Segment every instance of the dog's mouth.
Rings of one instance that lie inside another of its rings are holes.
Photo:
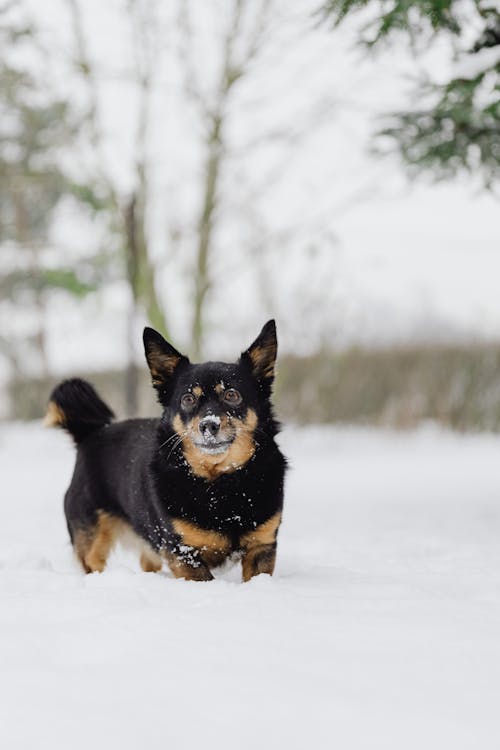
[[[207,438],[200,441],[193,441],[194,446],[200,451],[209,455],[214,455],[221,454],[227,451],[234,441],[234,438],[226,439]]]
[[[173,425],[175,431],[183,442],[182,449],[186,463],[190,468],[193,474],[209,481],[213,481],[223,474],[230,473],[242,468],[253,456],[258,445],[254,438],[254,432],[258,422],[256,412],[250,409],[245,419],[226,417],[219,419],[214,415],[209,414],[200,419],[195,418],[188,424],[182,422],[181,418],[176,414]]]

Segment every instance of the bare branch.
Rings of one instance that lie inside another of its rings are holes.
[[[260,8],[256,13],[255,26],[252,35],[251,35],[245,58],[245,67],[261,52],[265,37],[265,33],[269,23],[269,15],[272,4],[272,0],[262,0]]]
[[[189,99],[197,106],[201,109],[203,116],[208,118],[210,114],[210,106],[204,94],[194,67],[192,55],[190,53],[192,45],[193,33],[189,12],[189,3],[185,0],[181,0],[179,5],[178,20],[178,25],[180,33],[179,56],[181,60],[184,77],[184,90]]]
[[[88,119],[90,124],[92,145],[101,157],[102,142],[99,124],[99,104],[97,88],[97,83],[88,52],[83,26],[83,21],[80,6],[78,0],[65,0],[68,6],[71,19],[77,55],[74,62],[78,70],[86,82],[89,102]]]

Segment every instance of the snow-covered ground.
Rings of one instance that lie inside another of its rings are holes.
[[[500,436],[458,436],[428,428],[407,435],[354,429],[319,429],[288,431],[281,441],[291,461],[276,575],[241,584],[236,569],[224,571],[215,582],[199,584],[173,580],[168,573],[144,574],[126,553],[115,552],[107,572],[84,577],[73,562],[62,514],[62,496],[72,471],[73,449],[65,435],[44,430],[38,425],[0,426],[0,746],[8,750],[168,748],[316,748],[402,750],[497,749],[500,742]]]

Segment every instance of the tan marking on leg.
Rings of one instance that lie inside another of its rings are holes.
[[[84,530],[80,529],[73,533],[73,547],[75,554],[85,573],[90,573],[91,571],[85,561],[86,556],[91,546],[93,539],[94,528]]]
[[[48,427],[64,426],[66,421],[66,417],[64,413],[60,407],[54,402],[50,401],[48,404],[43,424]]]
[[[251,548],[244,551],[242,559],[242,575],[243,581],[247,582],[253,577],[260,574],[267,574],[272,575],[274,571],[276,556],[276,543],[259,545]]]
[[[277,532],[281,521],[281,512],[279,511],[272,516],[253,530],[242,535],[240,539],[240,544],[243,549],[247,549],[258,545],[271,544],[276,541]]]
[[[173,425],[174,429],[183,439],[183,453],[194,474],[210,481],[225,473],[230,473],[237,470],[246,464],[254,454],[255,450],[254,432],[257,425],[258,419],[254,410],[248,409],[246,417],[242,420],[231,417],[221,418],[221,433],[235,434],[234,440],[224,453],[212,455],[203,453],[193,442],[189,434],[196,434],[199,422],[196,417],[188,426],[184,426],[179,415],[174,416]]]
[[[98,519],[96,525],[85,529],[78,529],[73,536],[73,544],[76,555],[86,573],[97,571],[102,572],[111,551],[117,542],[121,543],[124,548],[131,550],[140,556],[140,563],[143,570],[147,572],[156,572],[162,569],[162,558],[151,546],[147,541],[138,535],[126,521],[101,510],[98,513]]]
[[[242,535],[240,539],[240,545],[243,551],[242,562],[242,568],[243,580],[247,581],[254,576],[262,573],[273,574],[275,565],[276,555],[276,541],[278,529],[281,522],[281,512],[277,512],[266,521],[258,526],[253,530]]]
[[[124,522],[116,517],[103,511],[98,511],[98,520],[95,528],[93,540],[89,550],[85,556],[85,562],[92,572],[103,572],[108,557],[123,529]]]
[[[200,560],[209,568],[221,565],[230,553],[232,549],[230,540],[227,536],[215,531],[204,529],[191,522],[181,519],[174,519],[172,525],[175,532],[181,539],[182,544],[192,548],[198,552]]]
[[[158,572],[162,567],[162,558],[145,539],[138,535],[132,527],[127,522],[123,521],[121,526],[117,530],[118,534],[117,539],[123,547],[135,553],[139,556],[141,568],[146,572]]]
[[[204,529],[189,521],[182,519],[174,519],[172,525],[175,532],[181,539],[183,544],[196,548],[202,551],[205,550],[226,555],[231,551],[231,544],[228,537],[216,531]]]
[[[165,558],[171,571],[176,578],[182,578],[186,580],[201,581],[206,581],[213,580],[213,576],[207,566],[200,561],[197,565],[193,565],[171,553],[165,553]]]
[[[160,556],[155,553],[151,554],[146,552],[143,552],[140,557],[140,563],[141,567],[144,572],[159,572],[162,567],[162,561]]]

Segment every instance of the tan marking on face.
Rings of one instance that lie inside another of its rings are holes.
[[[201,387],[197,385],[192,388],[192,392],[198,399],[203,395],[203,391]]]
[[[201,421],[199,415],[195,416],[185,424],[182,420],[180,414],[176,414],[173,420],[172,425],[176,433],[181,437],[188,437],[193,434],[197,436],[201,433],[199,427]],[[220,417],[220,433],[226,438],[233,437],[234,431],[233,425],[228,416],[225,414]]]
[[[244,534],[240,539],[240,544],[243,549],[249,549],[257,546],[273,544],[276,540],[277,533],[281,520],[281,512],[277,512],[266,521],[258,526],[253,530]]]
[[[221,395],[225,390],[225,388],[223,384],[221,383],[217,383],[215,386],[215,392],[219,395]]]
[[[183,437],[183,453],[194,474],[211,481],[225,473],[230,473],[239,469],[247,463],[253,455],[255,451],[254,433],[258,420],[255,410],[248,409],[246,417],[242,420],[226,415],[221,419],[221,433],[234,430],[235,438],[225,453],[212,455],[203,453],[193,442],[190,436],[191,428],[196,432],[200,421],[194,418],[187,429],[177,415],[174,419],[173,425],[176,432]]]
[[[184,437],[189,427],[184,424],[179,414],[176,414],[172,422],[173,429],[180,437]]]
[[[48,427],[64,426],[66,422],[66,416],[61,408],[54,402],[52,400],[48,404],[46,414],[44,420],[44,425]]]

